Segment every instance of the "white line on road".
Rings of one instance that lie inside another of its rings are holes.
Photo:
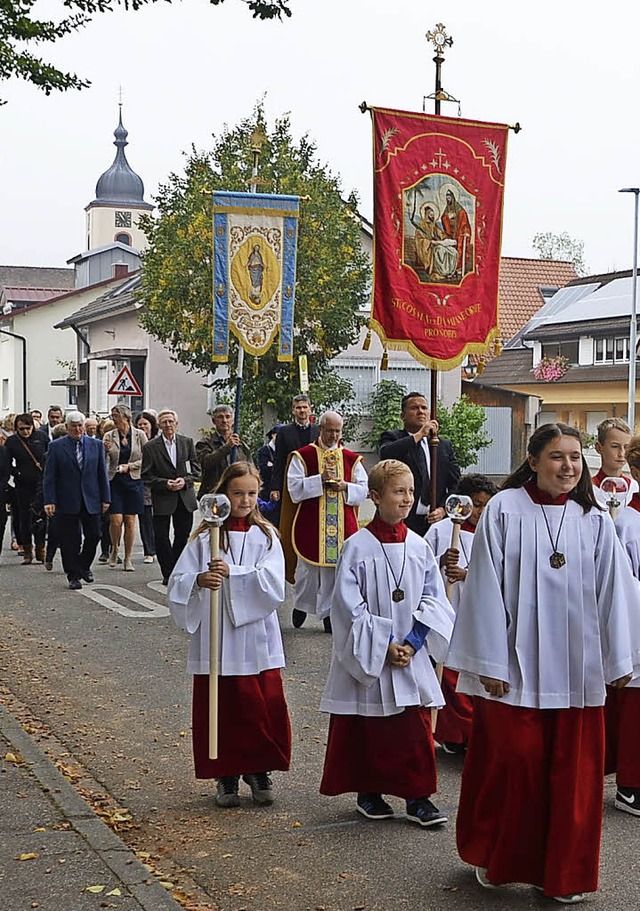
[[[85,587],[79,593],[108,609],[125,617],[141,619],[154,618],[163,618],[169,616],[170,610],[164,605],[133,592],[119,586],[101,584],[93,584],[91,588]],[[124,599],[140,606],[145,610],[128,608],[109,598],[99,593],[101,591],[111,592],[118,595]]]

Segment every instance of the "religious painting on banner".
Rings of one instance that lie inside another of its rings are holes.
[[[214,318],[213,361],[222,362],[229,358],[229,330],[235,334],[244,350],[255,357],[265,355],[278,335],[278,361],[288,361],[293,359],[293,329],[299,197],[215,191],[213,195],[214,281]]]
[[[374,279],[372,325],[387,347],[408,350],[416,359],[434,369],[450,369],[460,364],[469,353],[483,354],[498,332],[498,295],[504,179],[508,126],[372,108],[374,151]]]

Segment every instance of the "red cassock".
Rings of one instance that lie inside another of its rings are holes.
[[[414,706],[405,708],[401,713],[388,716],[376,717],[331,714],[328,741],[320,793],[329,796],[345,793],[375,793],[392,795],[408,800],[431,796],[437,789],[437,776],[430,718],[431,709]]]
[[[487,869],[488,879],[495,884],[526,883],[541,887],[548,897],[596,891],[602,818],[604,753],[603,707],[540,710],[515,706],[477,697],[474,706],[474,723],[462,778],[461,794],[457,820],[457,842],[460,856],[467,863]]]
[[[640,789],[640,688],[632,687],[617,689],[608,686],[605,707],[606,753],[605,764],[605,774],[616,773],[616,782],[619,787]]]
[[[217,778],[242,774],[288,770],[291,756],[291,729],[280,671],[276,668],[264,671],[259,674],[243,676],[219,676],[218,726],[219,754],[217,761],[209,759],[209,675],[194,675],[192,718],[195,774],[198,779]]]
[[[459,673],[444,666],[441,687],[446,705],[438,712],[435,731],[436,740],[440,743],[467,744],[470,736],[473,717],[473,698],[463,693],[457,693],[456,689]]]

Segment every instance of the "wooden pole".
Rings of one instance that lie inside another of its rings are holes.
[[[209,674],[209,758],[213,760],[218,759],[218,708],[219,638],[219,590],[210,589],[210,619],[209,652],[210,663]],[[209,527],[210,537],[210,556],[212,561],[219,558],[219,525],[211,523]]]
[[[451,549],[458,549],[459,547],[461,524],[460,522],[453,522],[451,541],[450,545]],[[449,601],[451,600],[454,582],[447,580],[446,585],[446,594]]]

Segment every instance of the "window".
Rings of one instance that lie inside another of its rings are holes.
[[[575,341],[568,341],[545,343],[541,344],[541,357],[552,357],[563,356],[567,358],[572,366],[578,364],[578,352],[579,344],[577,340]]]
[[[359,365],[346,365],[340,364],[338,367],[338,372],[341,377],[351,383],[355,396],[355,398],[352,403],[362,406],[366,405],[376,382],[376,370],[375,365],[365,364]]]
[[[594,353],[594,364],[600,364],[613,363],[614,357],[614,339],[604,339],[600,338],[595,340]]]
[[[97,382],[96,386],[97,390],[95,405],[95,411],[101,414],[108,413],[109,409],[108,398],[108,366],[100,364],[97,368]]]
[[[625,362],[629,362],[629,339],[625,337],[621,338],[615,338],[614,360],[618,363]]]
[[[9,384],[10,382],[8,378],[2,378],[2,410],[8,410],[9,406],[9,391],[10,387]]]
[[[131,236],[127,233],[122,232],[115,235],[115,241],[126,245],[131,246]]]

